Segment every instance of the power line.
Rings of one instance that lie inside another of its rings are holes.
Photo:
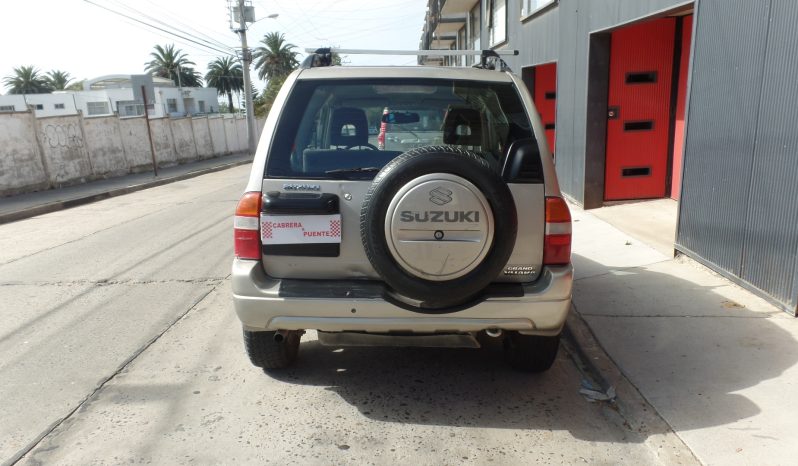
[[[170,28],[185,35],[188,35],[211,46],[225,49],[229,49],[232,51],[231,47],[221,42],[209,37],[203,38],[191,33],[175,28],[170,24],[127,5],[117,0],[108,0],[127,10],[132,13],[137,14],[154,22],[160,24],[166,28]]]
[[[182,21],[178,15],[170,10],[168,10],[157,4],[151,0],[145,0],[154,7],[165,17],[173,21],[184,28],[194,32],[198,36],[204,37],[224,48],[232,48],[228,45],[226,43],[207,33],[199,30],[189,24]],[[214,31],[218,37],[223,37],[218,31]],[[226,31],[224,36],[226,37]]]
[[[126,14],[96,3],[90,0],[82,0],[85,2],[110,12],[149,27],[163,32],[193,43],[199,46],[213,50],[226,55],[230,54],[229,50],[227,51],[199,42],[195,40],[165,29],[159,27],[133,17]]]
[[[192,56],[211,57],[218,58],[220,54],[206,50],[204,47],[200,49],[195,45],[180,39],[175,38],[159,31],[153,31],[148,27],[142,25],[121,17],[121,21],[135,28],[149,31],[154,35],[174,42],[183,46],[192,51]],[[226,55],[232,55],[231,53]]]

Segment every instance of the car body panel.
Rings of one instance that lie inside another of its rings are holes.
[[[447,312],[422,313],[386,299],[378,284],[361,290],[345,282],[332,281],[330,285],[338,290],[339,294],[320,289],[314,289],[313,282],[294,281],[293,286],[306,286],[303,298],[285,290],[291,280],[274,279],[266,274],[258,261],[236,259],[233,264],[232,285],[236,313],[246,328],[252,330],[285,330],[312,329],[328,331],[409,332],[470,332],[493,328],[521,331],[526,334],[548,335],[557,334],[561,330],[570,307],[573,273],[571,265],[545,268],[540,279],[527,285],[520,285],[521,295],[489,297]]]
[[[338,196],[342,222],[342,231],[339,257],[293,256],[283,256],[263,255],[263,267],[268,275],[277,278],[322,279],[338,279],[349,278],[380,279],[365,254],[360,235],[360,212],[363,200],[371,185],[371,181],[335,180],[307,180],[263,179],[262,192],[288,192],[285,185],[294,185],[318,187],[318,194],[328,193]],[[507,265],[517,267],[533,267],[534,273],[520,275],[501,275],[496,281],[511,282],[532,281],[536,279],[540,271],[544,230],[544,217],[543,186],[539,184],[509,184],[510,189],[517,204],[521,206],[518,217],[518,237],[524,241],[517,241]]]

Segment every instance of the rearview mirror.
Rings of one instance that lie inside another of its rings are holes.
[[[382,122],[386,123],[395,124],[402,124],[415,123],[420,121],[420,116],[418,113],[406,112],[389,112],[382,115]]]

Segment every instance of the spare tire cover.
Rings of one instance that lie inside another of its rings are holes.
[[[372,266],[394,292],[417,303],[420,308],[439,309],[464,303],[475,296],[496,278],[506,264],[514,247],[517,230],[517,217],[515,205],[509,189],[498,173],[484,157],[477,153],[449,146],[432,146],[409,151],[394,159],[377,174],[362,206],[360,224],[363,244]]]

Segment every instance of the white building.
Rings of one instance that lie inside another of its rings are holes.
[[[83,91],[57,91],[50,94],[0,95],[0,112],[26,111],[30,107],[37,117],[59,116],[77,114],[79,110],[85,117],[117,115],[121,117],[144,115],[143,101],[134,99],[133,80],[132,75],[108,75],[85,81]],[[152,77],[155,102],[149,109],[150,117],[157,118],[168,116],[178,117],[220,112],[216,88],[178,87],[168,78]]]

